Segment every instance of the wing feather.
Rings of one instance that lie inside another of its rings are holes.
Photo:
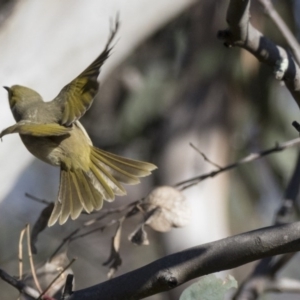
[[[51,136],[60,136],[69,134],[71,128],[68,128],[55,123],[48,123],[43,124],[25,121],[21,121],[7,128],[0,133],[0,138],[1,138],[5,135],[9,134],[18,133],[22,135],[28,135],[40,137]]]
[[[96,58],[94,62],[89,66],[77,77],[63,88],[58,95],[52,102],[60,106],[62,110],[62,114],[60,124],[68,126],[75,122],[77,120],[84,115],[91,105],[95,96],[98,91],[99,85],[97,78],[100,72],[100,70],[103,64],[108,57],[112,48],[111,43],[115,36],[119,27],[119,22],[117,18],[114,28],[111,31],[109,38],[104,49],[100,55]]]

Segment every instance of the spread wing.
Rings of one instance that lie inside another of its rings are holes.
[[[100,72],[100,68],[108,57],[112,48],[111,43],[115,36],[117,32],[119,27],[119,22],[117,18],[114,28],[111,29],[111,32],[105,48],[100,55],[96,58],[94,62],[89,66],[77,77],[63,88],[58,95],[52,102],[57,105],[61,106],[62,112],[62,116],[59,124],[68,126],[70,125],[84,115],[91,105],[99,87],[99,83],[97,82],[97,78]]]

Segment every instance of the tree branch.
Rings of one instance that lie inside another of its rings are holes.
[[[182,190],[188,188],[193,185],[197,184],[202,181],[210,177],[214,177],[220,173],[227,171],[236,167],[240,165],[248,163],[261,158],[272,153],[279,152],[291,147],[295,146],[300,144],[300,138],[297,138],[283,143],[277,144],[272,148],[255,153],[252,153],[236,162],[233,163],[223,167],[221,167],[217,170],[197,176],[180,182],[175,185],[175,187],[181,187]]]
[[[294,257],[295,253],[289,253],[278,257],[271,257],[260,260],[246,280],[241,284],[234,297],[234,300],[244,299],[253,300],[258,298],[263,293],[270,290],[269,286],[276,286],[278,281],[275,276],[290,260]],[[300,164],[300,152],[298,152],[298,156],[293,173],[286,189],[281,206],[277,212],[275,220],[274,219],[275,224],[281,224],[293,221],[296,202],[299,192]]]
[[[185,250],[165,257],[155,261],[141,268],[125,274],[100,284],[74,292],[69,300],[82,300],[87,299],[91,300],[122,299],[134,300],[141,299],[165,291],[172,289],[188,281],[197,277],[215,272],[234,268],[264,257],[293,252],[300,250],[300,222],[296,222],[291,224],[279,225],[260,229],[230,237],[224,239]]]
[[[258,0],[264,8],[265,12],[270,18],[274,23],[282,34],[289,46],[298,65],[299,67],[300,63],[300,49],[299,44],[297,40],[294,35],[288,27],[284,21],[275,9],[271,0]]]
[[[22,293],[34,299],[39,296],[39,292],[34,289],[28,286],[22,282],[11,276],[3,270],[1,268],[0,271],[0,277],[1,279],[9,284],[14,287]]]
[[[224,40],[227,46],[237,46],[245,49],[251,53],[260,61],[274,67],[276,78],[285,81],[287,87],[291,93],[300,108],[300,70],[294,59],[290,53],[267,38],[255,28],[254,28],[250,22],[250,15],[249,11],[250,5],[250,0],[231,0],[229,6],[227,13],[227,22],[229,26],[228,30],[219,31],[218,37]]]

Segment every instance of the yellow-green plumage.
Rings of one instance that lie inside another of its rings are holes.
[[[12,112],[17,122],[0,133],[0,138],[6,134],[19,133],[24,144],[31,153],[47,163],[61,167],[58,197],[48,223],[49,227],[58,221],[61,225],[66,222],[69,217],[76,219],[84,209],[88,213],[102,208],[103,200],[113,201],[116,195],[125,195],[126,191],[121,184],[139,184],[139,177],[147,176],[157,167],[153,164],[129,159],[95,148],[85,130],[78,120],[89,109],[98,90],[99,84],[97,80],[101,66],[108,57],[111,49],[110,44],[118,30],[118,22],[111,34],[104,50],[88,68],[62,89],[56,98],[49,102],[44,102],[41,96],[33,90],[22,86],[15,85],[9,88],[5,87],[9,93],[9,101]]]

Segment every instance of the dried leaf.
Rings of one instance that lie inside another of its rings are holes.
[[[64,268],[64,267],[68,265],[69,261],[65,253],[61,253],[54,257],[51,261],[47,261],[44,265],[36,270],[37,277],[41,286],[42,290],[45,290],[51,283],[61,272]],[[68,269],[64,271],[48,290],[45,295],[46,296],[51,298],[52,297],[63,288],[68,274],[73,274],[72,268],[68,268]],[[34,286],[33,279],[31,275],[26,275],[24,281],[24,283],[29,286]]]
[[[128,238],[133,244],[140,245],[149,245],[149,241],[147,235],[147,233],[144,228],[144,224],[142,224],[133,232],[128,236]]]
[[[107,275],[110,280],[114,275],[118,268],[122,263],[122,260],[119,253],[120,246],[121,240],[121,233],[123,221],[120,221],[115,234],[112,238],[111,246],[111,250],[110,255],[107,261],[102,264],[105,266],[109,265],[110,270],[109,271]]]
[[[176,189],[172,187],[168,186],[162,186],[153,190],[145,199],[140,206],[145,214],[145,219],[144,224],[148,225],[155,230],[161,232],[165,232],[169,231],[173,227],[181,227],[186,226],[190,222],[191,216],[191,211],[189,206],[188,206],[182,193]],[[149,217],[149,213],[151,214]]]
[[[62,294],[60,298],[62,300],[66,300],[70,298],[70,297],[73,293],[73,287],[74,275],[72,274],[68,274],[67,277],[66,281]]]
[[[31,245],[32,253],[36,255],[37,251],[35,244],[36,244],[39,233],[41,233],[47,226],[48,220],[52,212],[54,205],[54,203],[50,203],[47,207],[43,209],[38,219],[35,223],[32,230],[31,235]]]

